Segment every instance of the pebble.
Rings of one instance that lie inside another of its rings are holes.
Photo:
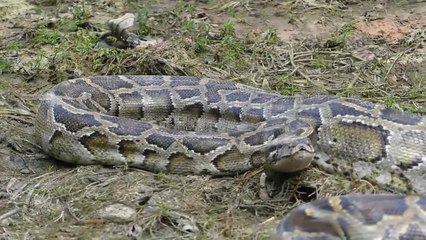
[[[118,203],[106,206],[99,210],[98,216],[103,219],[115,222],[129,222],[133,220],[136,215],[136,210],[126,205],[119,203]]]

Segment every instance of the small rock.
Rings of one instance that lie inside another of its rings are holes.
[[[128,237],[132,237],[134,239],[139,239],[143,232],[143,228],[141,226],[137,225],[132,225],[130,229],[128,231],[127,235]]]
[[[28,174],[33,173],[27,168],[23,168],[25,169],[21,169],[20,172],[22,174]]]
[[[103,219],[108,220],[115,222],[128,222],[132,221],[136,214],[136,210],[130,207],[120,203],[116,203],[116,204],[109,205],[99,210],[98,216]]]
[[[11,219],[10,218],[7,218],[0,220],[0,227],[7,227],[12,225],[13,223]]]
[[[353,172],[355,176],[359,179],[361,179],[371,174],[373,170],[373,167],[371,163],[363,162],[356,162],[354,163],[353,164]]]
[[[382,185],[386,185],[390,183],[392,179],[391,174],[388,172],[386,172],[382,174],[375,178],[375,180],[376,180],[378,184]]]
[[[384,6],[382,4],[379,4],[375,5],[375,7],[376,10],[380,10],[384,9]]]
[[[60,19],[72,19],[74,18],[73,14],[66,12],[68,13],[60,13],[59,16]]]

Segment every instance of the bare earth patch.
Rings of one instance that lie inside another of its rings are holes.
[[[312,166],[308,170],[293,176],[281,176],[268,183],[269,194],[268,198],[260,198],[259,168],[237,177],[214,178],[207,176],[185,176],[156,173],[122,167],[108,168],[97,166],[70,166],[44,156],[32,139],[33,123],[40,96],[56,83],[71,78],[94,75],[132,74],[185,75],[205,76],[239,82],[287,95],[304,94],[323,94],[349,96],[376,102],[399,109],[422,114],[426,113],[426,71],[425,67],[426,3],[405,1],[235,1],[119,1],[1,1],[0,7],[0,123],[0,239],[268,239],[273,233],[278,220],[288,211],[303,203],[319,198],[349,193],[368,193],[387,192],[365,180],[325,173]],[[127,12],[138,13],[141,19],[134,31],[137,35],[163,39],[163,43],[153,47],[134,49],[97,48],[98,38],[107,28],[105,22]]]
[[[367,22],[359,22],[354,26],[359,32],[365,35],[373,37],[382,37],[386,39],[388,43],[392,44],[396,44],[406,38],[408,34],[422,27],[426,26],[426,20],[424,17],[420,17],[402,20],[393,19],[386,16],[379,19],[372,20]]]

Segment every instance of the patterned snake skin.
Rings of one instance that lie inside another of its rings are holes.
[[[384,240],[422,240],[426,239],[426,198],[415,196],[389,195],[344,195],[318,200],[301,206],[293,210],[283,218],[277,228],[277,238],[284,240],[336,240],[343,239]]]
[[[185,174],[233,175],[261,166],[280,172],[292,172],[306,169],[312,162],[323,170],[369,180],[392,192],[426,194],[426,117],[400,112],[375,104],[354,99],[333,96],[295,97],[286,97],[243,85],[205,78],[161,76],[103,76],[69,80],[61,83],[50,90],[42,100],[36,119],[36,139],[46,153],[57,159],[77,164],[127,165],[152,171]],[[284,239],[346,239],[368,239],[363,234],[376,232],[383,239],[394,230],[395,221],[406,221],[406,227],[397,231],[400,236],[421,236],[414,239],[426,239],[426,233],[419,229],[426,226],[426,199],[409,196],[353,196],[349,195],[322,200],[298,208],[285,217],[277,229],[278,236]],[[331,225],[335,226],[335,232],[324,232],[324,228]],[[371,230],[359,231],[361,226]]]

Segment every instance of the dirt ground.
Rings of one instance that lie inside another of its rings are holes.
[[[210,1],[157,1],[3,0],[0,7],[0,239],[269,239],[273,234],[276,224],[284,214],[302,203],[323,197],[351,193],[375,193],[385,191],[365,180],[328,174],[313,167],[301,173],[270,184],[271,196],[260,198],[259,177],[262,169],[257,169],[240,176],[219,178],[152,173],[138,169],[66,165],[43,154],[32,139],[33,123],[40,96],[55,84],[63,80],[83,76],[125,74],[186,75],[203,76],[239,82],[287,95],[325,94],[355,97],[420,114],[426,114],[426,1],[291,0],[233,1],[228,0]],[[133,49],[99,48],[98,39],[101,33],[108,31],[106,21],[128,12],[138,14],[140,19],[133,32],[148,39],[162,39],[155,46]]]

